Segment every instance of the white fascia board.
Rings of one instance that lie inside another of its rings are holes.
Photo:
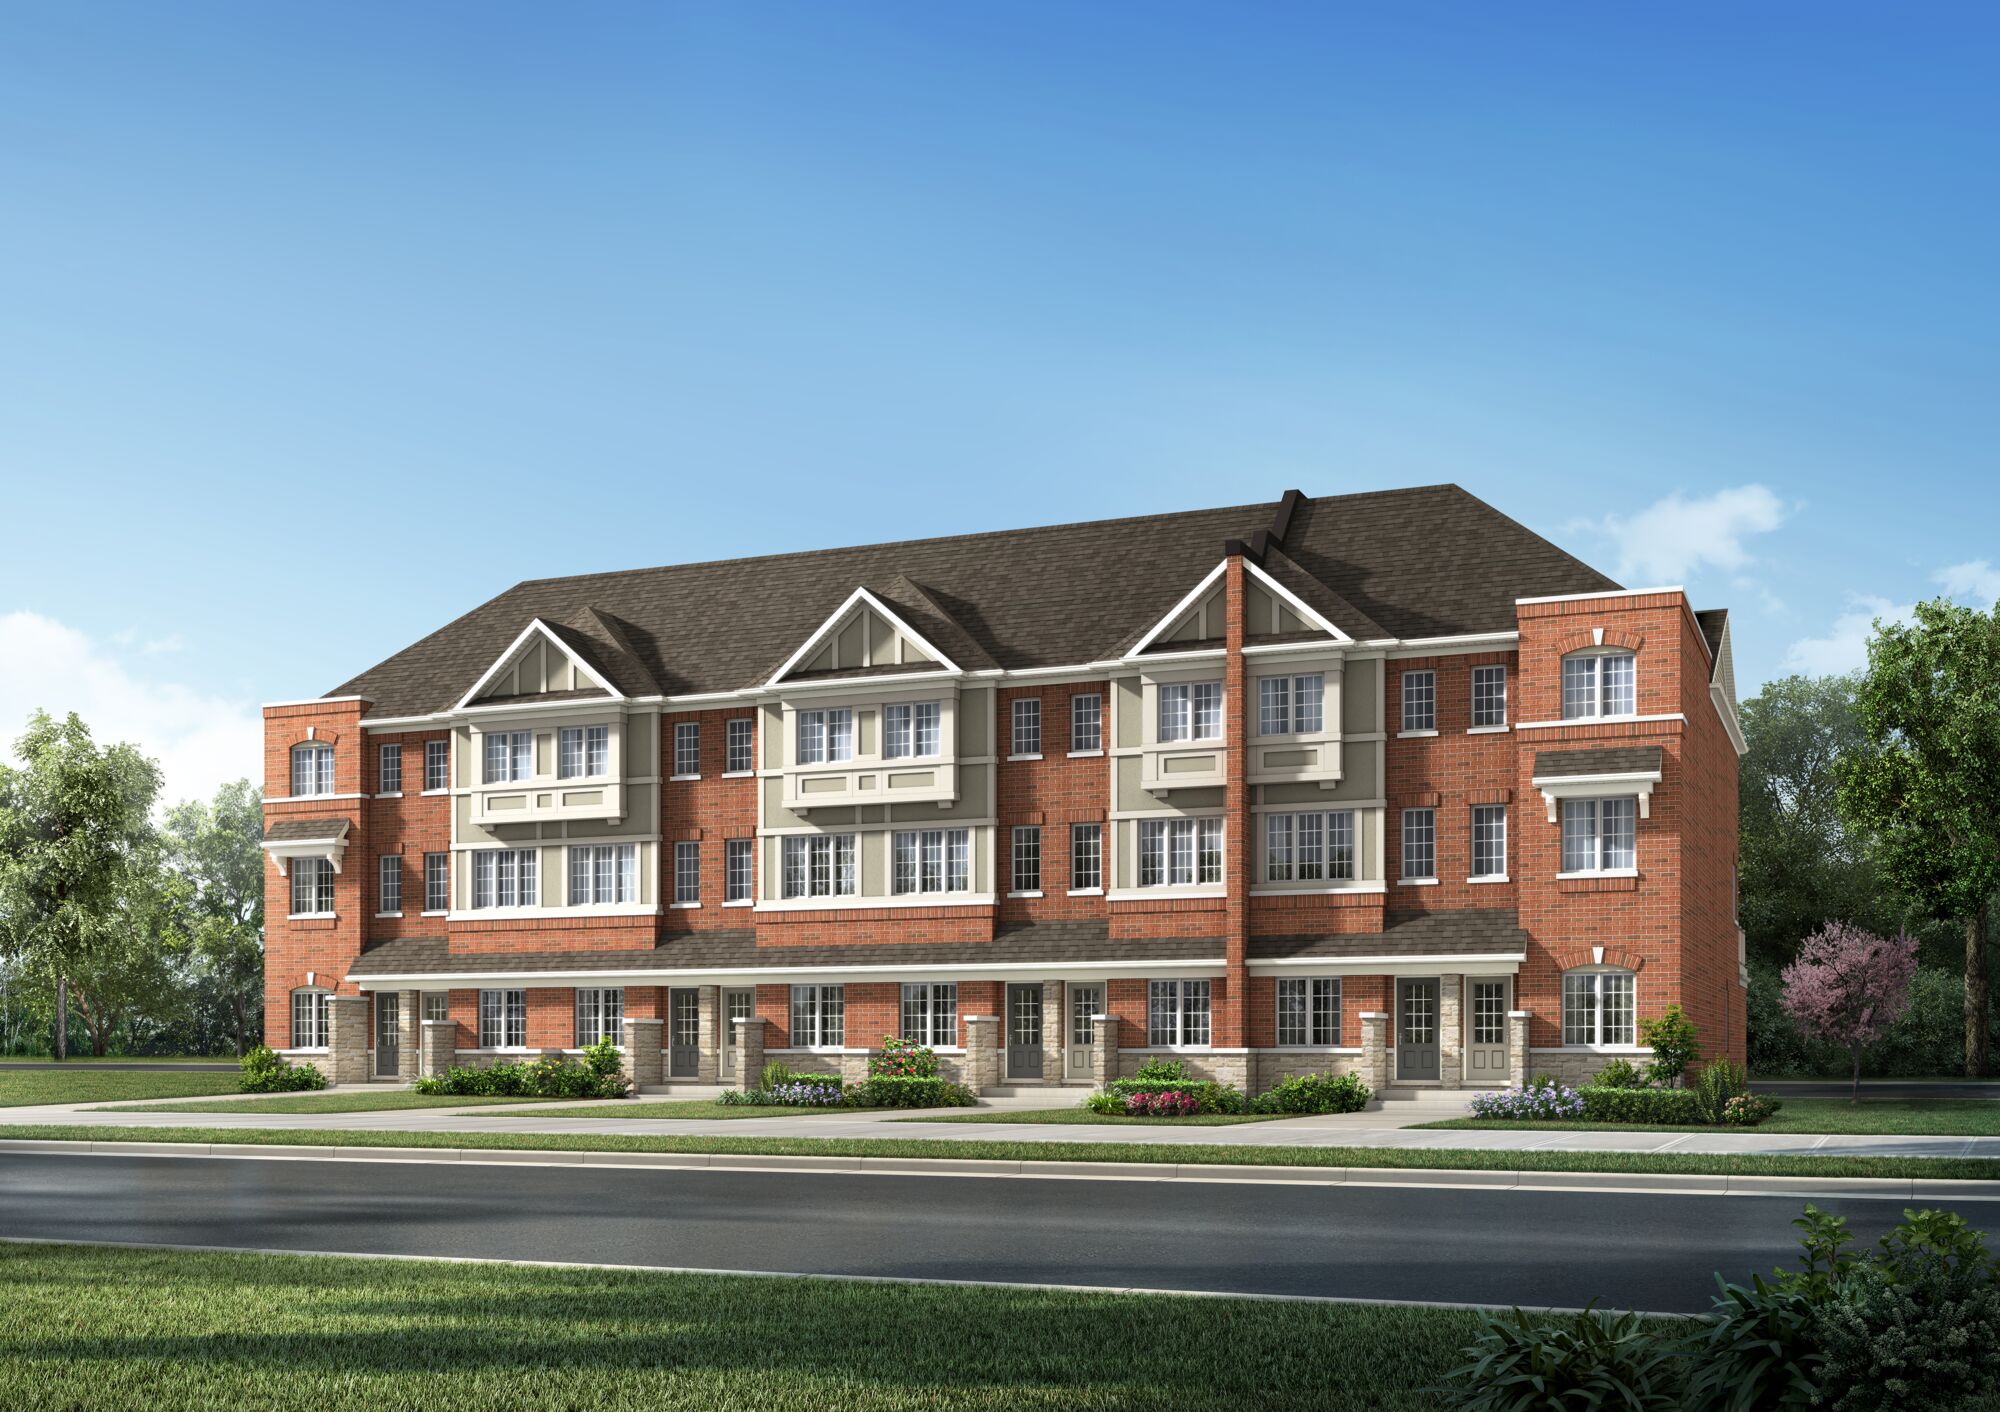
[[[1747,743],[1735,711],[1731,707],[1721,687],[1711,683],[1709,690],[1711,700],[1735,751],[1739,758],[1747,754]]]
[[[1243,562],[1246,570],[1269,590],[1291,606],[1310,622],[1330,633],[1338,643],[1346,644],[1354,642],[1351,636],[1309,606],[1293,592],[1286,588],[1254,562],[1246,557]]]
[[[858,586],[848,598],[809,636],[764,685],[775,688],[826,635],[835,629],[858,604],[865,604],[888,620],[897,630],[917,644],[924,652],[942,665],[943,670],[954,675],[963,675],[962,669],[944,653],[913,629],[900,617],[864,586]]]
[[[1157,638],[1166,631],[1212,587],[1225,571],[1228,562],[1225,557],[1158,622],[1128,651],[1125,660],[1129,661],[1143,651]]]
[[[587,675],[615,699],[625,700],[624,693],[603,677],[557,636],[540,617],[535,617],[454,706],[455,711],[466,711],[475,698],[509,663],[532,636],[538,633],[559,648],[578,670]]]
[[[363,990],[439,988],[502,984],[540,987],[685,984],[734,984],[795,978],[820,983],[862,982],[899,977],[971,980],[1043,977],[1084,981],[1175,976],[1214,976],[1226,970],[1224,957],[1173,961],[966,963],[916,965],[906,963],[854,966],[822,966],[716,967],[634,971],[526,971],[518,969],[346,977]]]
[[[1519,605],[1596,600],[1674,593],[1686,594],[1684,587],[1679,585],[1663,586],[1517,598],[1514,604]]]

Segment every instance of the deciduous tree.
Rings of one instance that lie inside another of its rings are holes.
[[[262,1030],[264,876],[261,791],[244,779],[222,786],[211,803],[189,800],[168,811],[165,822],[166,858],[179,916],[180,933],[202,971],[229,1007],[237,1053],[241,1056]]]
[[[1785,1009],[1807,1034],[1848,1049],[1852,1064],[1852,1101],[1857,1102],[1863,1053],[1900,1016],[1907,1005],[1916,968],[1917,942],[1905,933],[1888,939],[1847,923],[1830,923],[1801,943],[1797,959],[1783,971]]]

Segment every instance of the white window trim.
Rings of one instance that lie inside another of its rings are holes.
[[[287,913],[287,920],[297,921],[302,920],[328,920],[337,918],[337,912],[327,911],[328,912]]]
[[[1397,739],[1434,738],[1441,733],[1435,728],[1422,729],[1402,730],[1397,733]]]
[[[1500,874],[1471,876],[1466,879],[1467,885],[1496,884],[1510,883],[1511,879],[1508,874]]]
[[[1073,888],[1066,891],[1066,896],[1104,896],[1104,890],[1102,886],[1084,888]]]
[[[1640,871],[1634,867],[1628,868],[1569,871],[1560,871],[1555,875],[1558,880],[1577,880],[1603,878],[1636,878]]]
[[[1066,752],[1066,758],[1093,758],[1102,757],[1105,752],[1101,747],[1097,749],[1073,750]],[[1038,756],[1030,758],[1042,758]]]
[[[1488,735],[1508,733],[1512,728],[1509,724],[1498,724],[1500,725],[1476,726],[1467,728],[1465,735]]]
[[[373,914],[376,919],[401,919],[405,914],[399,910],[397,911],[379,911]]]
[[[1006,758],[1009,762],[1024,761],[1037,761],[1044,758],[1041,753],[1028,753],[1024,754],[1010,754]]]
[[[719,777],[725,779],[754,778],[755,774],[754,770],[746,771],[725,771]],[[672,778],[683,778],[698,779],[702,777],[696,776],[681,777],[677,776]]]

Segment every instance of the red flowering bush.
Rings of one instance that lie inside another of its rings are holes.
[[[870,1056],[868,1063],[868,1075],[872,1078],[936,1078],[938,1074],[937,1062],[933,1050],[924,1045],[897,1037],[885,1037],[880,1051]]]
[[[1195,1094],[1174,1090],[1160,1090],[1126,1095],[1124,1110],[1127,1116],[1175,1117],[1191,1116],[1200,1111],[1200,1100]]]

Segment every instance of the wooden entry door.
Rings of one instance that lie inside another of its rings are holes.
[[[1438,1080],[1441,1076],[1441,1050],[1438,1020],[1440,982],[1435,979],[1398,979],[1397,984],[1397,1079],[1405,1081]]]

